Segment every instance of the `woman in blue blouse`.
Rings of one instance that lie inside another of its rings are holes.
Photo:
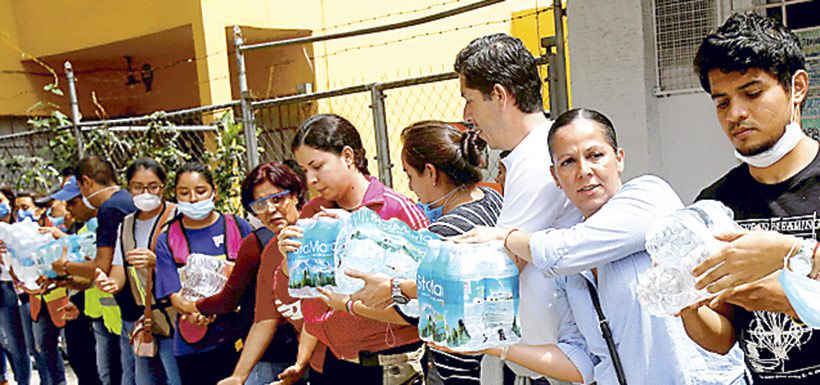
[[[623,183],[620,177],[624,167],[624,150],[618,147],[612,122],[600,113],[584,109],[575,109],[560,115],[550,129],[548,143],[553,164],[551,171],[556,183],[584,216],[584,221],[568,229],[548,229],[533,234],[514,229],[479,227],[455,240],[463,242],[482,242],[501,239],[511,253],[535,265],[542,273],[556,278],[557,310],[561,319],[558,344],[535,346],[515,345],[483,352],[512,361],[553,378],[569,381],[605,385],[623,383],[634,384],[741,384],[745,382],[744,367],[738,350],[724,356],[705,352],[689,340],[679,319],[653,317],[643,310],[633,287],[637,276],[652,265],[645,248],[644,233],[653,221],[682,208],[681,200],[666,182],[654,176],[642,176]],[[611,328],[613,346],[609,346],[602,334],[593,298],[599,299],[602,313]],[[617,360],[622,366],[622,380],[617,373]]]

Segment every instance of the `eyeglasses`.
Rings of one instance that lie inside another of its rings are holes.
[[[283,191],[264,197],[254,201],[249,204],[250,208],[257,214],[265,211],[269,209],[275,209],[279,206],[284,202],[287,195],[290,194],[290,190],[283,190]]]
[[[159,194],[162,190],[164,184],[158,183],[152,183],[147,185],[137,184],[133,184],[129,185],[129,190],[132,194],[136,195],[144,193],[146,191],[153,194]]]

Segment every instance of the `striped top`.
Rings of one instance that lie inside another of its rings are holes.
[[[502,203],[502,196],[493,189],[486,187],[478,187],[484,194],[484,198],[476,201],[460,205],[429,226],[429,230],[444,237],[449,237],[459,235],[469,231],[476,226],[494,226],[501,211]],[[431,350],[435,367],[445,384],[450,385],[476,385],[480,383],[481,356],[473,356],[457,354],[452,354],[435,350]]]

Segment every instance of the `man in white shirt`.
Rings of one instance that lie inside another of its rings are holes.
[[[532,231],[558,227],[568,227],[581,221],[581,215],[554,183],[549,170],[551,163],[546,141],[551,122],[543,115],[542,84],[534,58],[519,39],[503,34],[495,34],[475,39],[457,55],[454,67],[460,78],[462,96],[465,100],[464,118],[475,125],[481,138],[492,148],[511,152],[503,161],[506,168],[503,205],[497,226]],[[527,265],[521,270],[519,315],[522,326],[522,343],[536,345],[556,342],[558,320],[554,309],[555,293],[553,280],[543,275],[533,266]],[[486,361],[482,375],[485,383],[498,383],[497,377],[489,378],[492,364]],[[512,364],[515,374],[536,377],[541,375]]]

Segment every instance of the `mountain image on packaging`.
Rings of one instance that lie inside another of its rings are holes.
[[[296,289],[307,287],[317,287],[332,286],[336,284],[334,268],[330,262],[323,259],[311,258],[309,259],[297,260],[294,267],[290,269],[289,288]]]

